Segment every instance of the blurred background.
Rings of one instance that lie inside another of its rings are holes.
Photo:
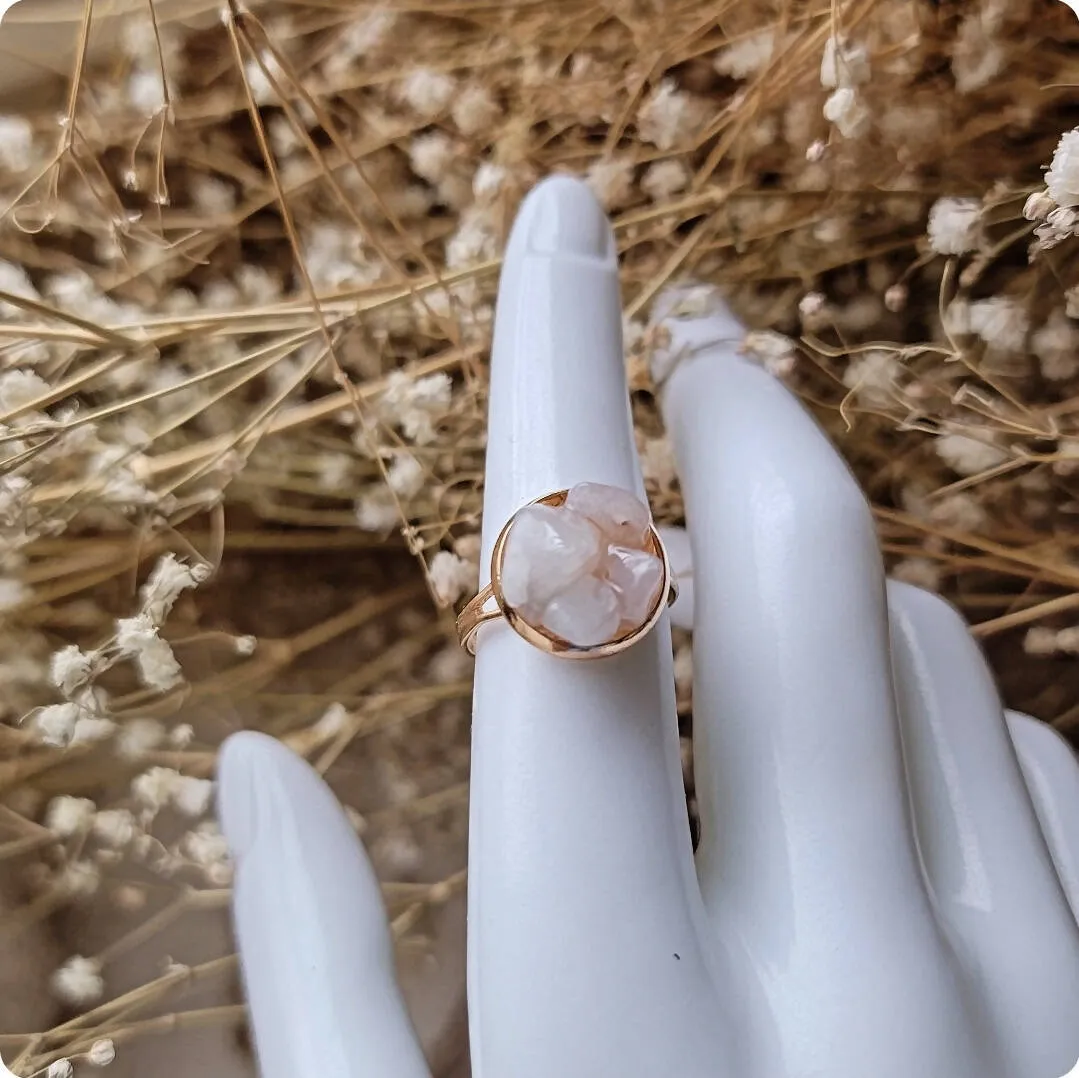
[[[583,176],[613,218],[623,271],[625,353],[642,467],[656,520],[681,523],[681,496],[652,381],[665,343],[648,322],[653,297],[672,281],[691,285],[684,304],[706,308],[718,288],[750,328],[742,349],[797,392],[848,458],[873,506],[890,572],[956,601],[990,655],[1006,701],[1074,735],[1079,723],[1079,298],[1075,234],[1079,227],[1079,19],[1059,0],[601,0],[213,3],[203,0],[21,0],[0,27],[0,1055],[19,1075],[106,1060],[114,1075],[254,1074],[228,922],[230,865],[212,813],[214,753],[231,731],[255,727],[281,738],[327,775],[384,882],[407,997],[436,1074],[465,1078],[464,917],[471,665],[452,635],[454,609],[477,583],[489,343],[500,255],[518,203],[535,181],[554,172]],[[675,634],[675,665],[685,760],[693,733],[689,636]],[[694,820],[693,776],[686,762],[687,811]]]

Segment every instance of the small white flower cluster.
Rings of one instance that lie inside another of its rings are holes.
[[[451,405],[452,382],[447,374],[440,372],[417,378],[399,369],[387,376],[385,388],[377,403],[379,418],[388,425],[399,429],[407,441],[420,446],[433,443],[436,439],[438,421],[446,415]]]
[[[461,215],[458,228],[446,241],[446,266],[451,269],[462,269],[495,257],[500,246],[496,208],[492,203],[478,203],[466,209]]]
[[[475,136],[491,128],[501,115],[502,110],[488,87],[475,83],[471,83],[455,94],[451,107],[451,117],[460,132],[467,136]]]
[[[705,107],[690,95],[678,89],[674,80],[668,78],[661,81],[642,103],[637,112],[637,129],[639,137],[645,142],[655,146],[662,151],[670,151],[686,142],[700,127],[707,115]]]
[[[760,330],[747,333],[742,345],[742,353],[757,362],[773,376],[781,378],[789,376],[794,370],[797,362],[797,344],[790,338],[772,330]]]
[[[1031,194],[1024,205],[1023,214],[1026,219],[1036,223],[1034,240],[1029,253],[1032,260],[1040,252],[1050,250],[1079,232],[1079,127],[1066,132],[1059,139],[1050,165],[1045,174],[1046,187]]]
[[[180,594],[197,586],[209,577],[209,566],[202,564],[188,565],[169,552],[160,558],[140,592],[142,609],[136,616],[116,620],[114,637],[99,648],[87,651],[72,643],[53,654],[50,665],[50,680],[65,702],[39,708],[32,715],[32,727],[43,744],[60,747],[99,740],[112,735],[117,725],[107,714],[107,694],[94,682],[123,659],[131,660],[143,684],[156,691],[167,692],[182,683],[182,672],[169,644],[160,637],[159,630]],[[135,734],[129,734],[128,748],[135,743]]]
[[[1020,301],[1008,296],[993,296],[970,303],[968,310],[969,331],[986,343],[991,351],[999,353],[1019,353],[1024,351],[1029,330],[1029,317],[1025,307]]]
[[[854,356],[843,372],[842,381],[863,404],[870,406],[888,406],[898,395],[897,379],[903,369],[895,353],[882,349],[873,349]]]
[[[606,209],[615,210],[627,204],[632,195],[634,179],[634,165],[629,159],[616,157],[596,160],[588,169],[586,180],[596,196]]]
[[[1004,449],[987,439],[955,432],[939,435],[934,443],[937,454],[953,471],[963,476],[973,476],[994,469],[1008,459],[1008,454]]]
[[[363,235],[353,226],[317,220],[308,226],[303,237],[303,251],[304,265],[312,283],[317,290],[330,292],[349,287],[361,287],[375,283],[383,276],[383,268],[379,262],[370,258]]]
[[[1079,626],[1072,626],[1057,630],[1042,626],[1035,626],[1028,630],[1024,638],[1023,646],[1026,653],[1034,656],[1047,657],[1058,655],[1079,655]]]
[[[902,559],[892,567],[891,576],[895,579],[931,591],[939,591],[941,582],[941,571],[938,563],[929,558],[915,556]]]
[[[213,795],[214,785],[212,780],[186,776],[171,768],[155,766],[138,775],[132,780],[131,793],[134,800],[140,807],[140,819],[144,825],[151,821],[167,805],[186,817],[197,818],[208,812]]]
[[[656,202],[664,202],[685,189],[689,182],[690,174],[688,167],[681,159],[670,159],[656,162],[647,168],[640,182],[641,190]]]
[[[999,33],[1007,7],[1007,0],[983,0],[967,13],[960,24],[953,48],[951,66],[956,88],[961,95],[971,93],[988,85],[1005,67],[1007,60],[1006,45],[999,40]]]
[[[1059,207],[1072,207],[1079,206],[1079,128],[1064,133],[1058,142],[1050,166],[1045,175],[1047,193]]]
[[[1054,310],[1044,324],[1031,334],[1031,350],[1038,359],[1042,375],[1049,381],[1060,382],[1069,380],[1079,373],[1079,328],[1063,309]]]
[[[381,48],[392,31],[397,19],[396,13],[386,8],[378,8],[365,12],[355,21],[348,24],[338,36],[333,49],[323,65],[323,72],[332,83],[344,82],[354,69]]]
[[[104,981],[101,963],[96,959],[74,954],[52,975],[51,982],[52,991],[60,1000],[75,1005],[83,1005],[99,1000],[104,990]],[[71,1073],[68,1068],[59,1073]]]
[[[268,105],[277,104],[280,96],[290,99],[293,95],[286,75],[273,53],[268,50],[263,50],[257,60],[253,57],[244,64],[244,76],[253,97],[257,105]],[[275,83],[278,89],[273,88]]]
[[[397,89],[399,99],[421,117],[432,118],[446,109],[457,87],[456,79],[452,75],[427,68],[417,68],[404,77]]]
[[[857,138],[869,128],[870,115],[859,88],[870,80],[869,56],[864,46],[848,42],[842,36],[832,35],[827,40],[821,62],[820,79],[822,87],[832,91],[823,108],[824,118],[833,125],[844,138]]]
[[[0,168],[19,176],[24,175],[33,167],[39,156],[38,148],[35,144],[33,129],[26,116],[7,114],[0,116]]]
[[[475,591],[478,581],[478,565],[449,550],[439,550],[432,558],[428,567],[428,574],[434,594],[440,605],[451,606],[467,593]]]
[[[979,200],[970,198],[942,197],[933,204],[929,213],[927,231],[930,248],[936,253],[946,255],[960,255],[978,248],[981,238],[981,204]]]
[[[759,71],[769,63],[775,49],[775,33],[770,29],[765,29],[739,39],[718,52],[713,59],[713,66],[718,74],[741,80],[745,79]]]

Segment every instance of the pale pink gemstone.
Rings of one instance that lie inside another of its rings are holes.
[[[564,503],[565,507],[575,510],[592,521],[600,528],[611,543],[641,549],[645,541],[650,522],[650,514],[646,505],[628,491],[604,484],[585,482],[571,488]]]
[[[663,579],[663,562],[657,557],[644,551],[623,547],[611,546],[605,565],[607,578],[619,593],[623,621],[635,627],[641,626],[654,608]]]
[[[590,647],[610,641],[617,633],[621,620],[619,595],[612,585],[593,576],[588,576],[573,585],[548,603],[543,613],[542,626],[550,632],[576,647]]]
[[[555,597],[577,582],[589,578],[600,566],[607,547],[596,527],[582,515],[562,508],[543,505],[528,505],[517,513],[507,536],[503,557],[501,584],[503,598],[509,606],[516,608],[542,609]]]

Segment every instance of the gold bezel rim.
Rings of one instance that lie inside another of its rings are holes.
[[[666,607],[675,600],[677,593],[666,548],[654,524],[650,520],[648,533],[650,552],[660,558],[663,568],[663,580],[655,603],[644,623],[624,636],[598,645],[579,647],[531,624],[514,608],[505,603],[501,588],[502,568],[508,534],[518,514],[527,506],[541,504],[555,506],[563,504],[571,488],[566,488],[534,499],[514,512],[501,530],[492,549],[490,582],[465,608],[458,619],[459,642],[475,655],[475,635],[485,621],[501,616],[521,638],[545,653],[572,660],[589,660],[611,656],[626,651],[646,636],[656,625]],[[482,608],[492,597],[496,603],[497,611],[482,612]]]

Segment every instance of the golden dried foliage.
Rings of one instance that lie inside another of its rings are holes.
[[[1067,159],[1079,21],[1056,0],[942,0],[518,2],[267,4],[247,11],[233,1],[207,19],[150,4],[115,15],[90,2],[70,24],[73,75],[0,117],[0,667],[6,862],[30,865],[29,922],[96,891],[114,904],[146,903],[150,926],[224,899],[228,873],[209,823],[162,838],[153,827],[200,790],[221,737],[241,721],[284,737],[345,787],[365,767],[381,777],[381,802],[362,806],[369,827],[386,829],[386,874],[410,872],[429,843],[463,830],[468,672],[453,650],[444,613],[474,579],[483,470],[485,381],[499,255],[522,194],[552,171],[584,175],[613,217],[623,272],[627,361],[646,479],[657,519],[677,523],[682,509],[650,377],[650,303],[673,280],[717,285],[753,330],[745,346],[799,393],[846,454],[872,502],[893,571],[957,600],[991,650],[1009,702],[1071,729],[1079,722],[1079,677],[1063,658],[1078,652],[1079,298],[1074,239],[1079,167]],[[179,969],[48,1033],[16,1041],[19,1072],[152,1029],[173,988],[229,966],[226,959]],[[131,811],[133,833],[115,859],[92,823],[105,811]],[[445,883],[398,894],[404,927],[452,891]],[[144,583],[151,565],[174,574],[167,603]],[[81,969],[68,999],[93,1002],[93,970]],[[100,964],[149,938],[141,928],[91,961]],[[40,823],[51,804],[75,829]],[[227,1008],[179,1020],[235,1019]]]

